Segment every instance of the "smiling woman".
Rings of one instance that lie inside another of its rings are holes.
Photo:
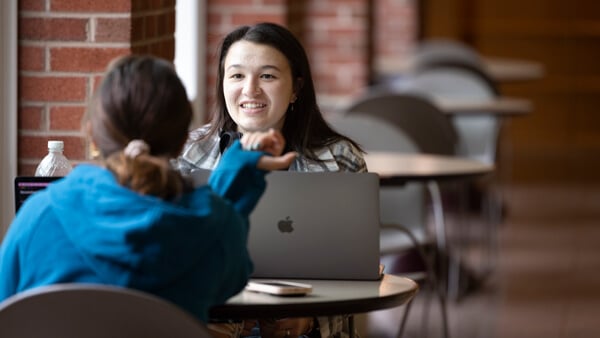
[[[272,47],[242,40],[233,44],[230,48],[224,63],[225,75],[223,81],[223,87],[227,108],[231,117],[237,125],[240,132],[263,130],[267,127],[282,129],[285,119],[285,115],[289,105],[293,105],[296,99],[295,89],[299,86],[293,82],[301,79],[293,79],[288,62],[284,55]]]
[[[294,171],[330,171],[363,172],[367,170],[362,151],[355,142],[332,129],[325,121],[317,104],[315,91],[307,55],[303,47],[290,31],[283,27],[272,23],[263,23],[252,26],[242,26],[228,34],[222,42],[219,54],[219,67],[217,76],[216,109],[209,124],[191,132],[183,152],[178,160],[179,170],[186,171],[198,168],[212,169],[220,162],[223,151],[237,138],[243,134],[271,129],[281,131],[286,140],[286,151],[295,151],[298,155],[287,170]],[[230,323],[211,325],[215,337],[238,337],[244,326],[247,330],[241,336],[261,336],[265,338],[306,335],[323,338],[337,336],[343,331],[348,331],[341,316],[329,317],[261,320],[257,328],[254,320],[246,320],[242,323]],[[282,224],[285,231],[290,224]]]
[[[222,152],[231,139],[239,137],[239,133],[264,130],[271,128],[281,131],[287,142],[287,151],[296,151],[299,155],[289,169],[299,171],[346,171],[357,172],[366,171],[361,149],[354,141],[336,132],[325,121],[318,106],[308,58],[303,47],[290,31],[283,27],[272,23],[262,23],[252,26],[242,26],[228,34],[222,42],[219,54],[219,64],[216,89],[216,109],[209,124],[191,132],[185,148],[178,161],[180,169],[184,171],[197,168],[212,169],[219,161]]]

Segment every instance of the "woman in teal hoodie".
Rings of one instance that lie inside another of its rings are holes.
[[[103,158],[103,165],[79,164],[69,175],[30,197],[20,209],[0,246],[0,301],[19,292],[39,286],[60,283],[95,283],[116,285],[146,291],[169,300],[195,315],[202,321],[207,321],[210,307],[223,302],[243,289],[252,270],[252,264],[246,248],[249,216],[265,189],[264,175],[270,170],[287,168],[295,156],[294,152],[282,155],[285,143],[280,133],[274,131],[247,134],[227,150],[205,186],[195,187],[170,166],[170,160],[179,154],[184,144],[192,117],[192,111],[183,85],[169,62],[154,57],[130,55],[119,59],[110,67],[99,88],[87,125],[93,141]]]

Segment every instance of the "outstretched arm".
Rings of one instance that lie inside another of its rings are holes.
[[[268,170],[287,169],[297,154],[293,152],[281,155],[285,146],[285,141],[280,132],[273,130],[245,134],[242,140],[236,141],[224,154],[219,164],[215,169],[209,179],[209,184],[216,193],[232,202],[234,206],[244,217],[248,217],[258,202],[264,191],[266,184],[264,177]]]
[[[285,140],[283,136],[280,132],[270,128],[267,132],[256,132],[244,134],[241,139],[242,147],[247,150],[257,150],[265,152],[272,156],[262,156],[256,166],[260,169],[269,171],[274,170],[279,170],[288,168],[296,156],[296,152],[289,152],[282,155],[285,145]]]

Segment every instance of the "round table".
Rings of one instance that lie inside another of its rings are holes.
[[[369,281],[347,280],[297,280],[281,279],[283,280],[313,285],[313,290],[311,294],[304,296],[278,296],[248,291],[243,291],[230,299],[224,304],[213,307],[210,311],[210,318],[215,319],[279,318],[290,317],[311,317],[337,315],[349,315],[348,322],[351,338],[354,332],[354,323],[353,314],[363,313],[371,311],[390,308],[402,305],[410,301],[419,289],[418,284],[407,278],[384,274],[380,280]]]
[[[369,171],[377,173],[380,177],[381,185],[386,185],[403,184],[409,181],[421,180],[434,181],[445,179],[470,178],[487,174],[494,170],[494,166],[490,165],[474,160],[459,157],[427,154],[415,154],[392,152],[370,152],[364,156]]]
[[[213,307],[210,311],[210,318],[242,319],[248,318],[298,317],[309,316],[322,316],[361,313],[398,306],[407,303],[416,293],[419,287],[415,282],[407,278],[385,274],[380,280],[370,281],[344,280],[313,280],[281,279],[281,280],[313,285],[313,292],[305,296],[278,296],[248,291],[243,291],[230,299],[224,304]]]
[[[432,198],[437,249],[441,252],[450,255],[448,251],[442,197],[437,182],[444,180],[468,179],[485,175],[493,171],[495,167],[478,161],[460,157],[417,153],[413,154],[393,152],[371,152],[365,155],[365,159],[369,171],[377,173],[380,177],[380,186],[397,186],[416,181],[425,182]],[[448,267],[449,289],[453,294],[457,294],[459,277],[462,262],[460,251],[450,260],[451,264]]]

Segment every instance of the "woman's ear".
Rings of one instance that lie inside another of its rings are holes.
[[[299,94],[303,85],[303,81],[302,78],[299,77],[295,79],[293,91],[295,91],[294,92],[290,101],[290,103],[294,103],[298,98],[298,94]]]

